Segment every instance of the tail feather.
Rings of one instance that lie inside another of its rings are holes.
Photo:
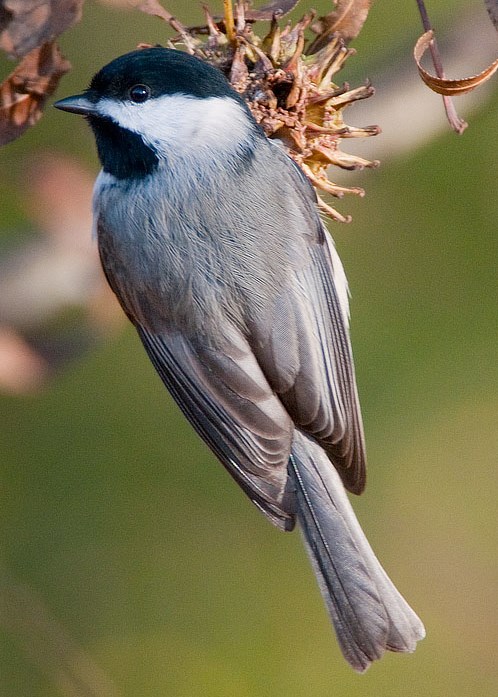
[[[372,661],[380,658],[386,651],[413,652],[417,641],[425,636],[423,624],[394,586],[374,554],[355,516],[338,473],[331,465],[324,451],[314,442],[301,433],[296,433],[291,455],[289,469],[296,490],[297,517],[303,532],[307,549],[344,656],[354,669],[360,672],[366,670]]]

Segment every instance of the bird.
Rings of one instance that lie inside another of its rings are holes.
[[[245,103],[219,69],[183,51],[153,46],[122,55],[100,69],[84,92],[55,102],[56,108],[84,116],[93,132],[102,168],[96,179],[93,198],[94,229],[102,265],[109,284],[134,327],[158,375],[192,426],[259,510],[282,531],[300,527],[307,551],[344,657],[356,671],[363,672],[387,651],[412,652],[425,633],[423,624],[387,576],[360,527],[346,492],[361,494],[365,485],[366,458],[364,436],[349,333],[349,301],[347,280],[335,246],[319,214],[314,188],[280,143],[268,139]]]

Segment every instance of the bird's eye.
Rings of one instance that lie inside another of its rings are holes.
[[[134,86],[129,90],[129,95],[132,101],[136,103],[142,103],[146,101],[150,97],[151,93],[150,88],[146,85],[142,84],[138,84]]]

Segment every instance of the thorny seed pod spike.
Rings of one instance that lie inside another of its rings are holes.
[[[374,92],[374,88],[369,84],[347,91],[340,95],[333,97],[327,102],[328,106],[332,106],[336,108],[345,106],[355,101],[361,100],[370,97]]]
[[[331,100],[345,94],[345,93],[349,92],[349,83],[344,83],[341,87],[337,88],[337,87],[329,91],[316,94],[316,95],[309,98],[308,103],[310,106],[327,105],[332,106]]]
[[[321,77],[320,86],[322,89],[326,89],[327,85],[329,85],[333,76],[340,71],[344,63],[348,57],[357,53],[352,49],[347,49],[341,40],[336,51]]]
[[[301,30],[298,35],[297,40],[295,47],[294,52],[290,58],[284,63],[282,67],[285,71],[289,73],[293,73],[297,72],[298,64],[303,52],[304,46],[304,30]]]
[[[328,204],[317,194],[317,202],[320,210],[322,211],[333,220],[343,223],[350,223],[352,219],[351,215],[344,216],[338,212],[338,211]]]
[[[356,187],[348,187],[340,186],[322,178],[320,180],[320,185],[323,190],[338,198],[342,198],[346,194],[354,194],[362,198],[365,194],[364,188]]]
[[[238,0],[235,9],[235,14],[236,30],[238,34],[242,34],[246,25],[245,12],[245,5],[244,0]]]
[[[316,54],[307,53],[308,57],[312,62],[309,67],[309,74],[310,78],[315,84],[319,84],[323,77],[323,73],[325,72],[336,56],[338,52],[346,50],[343,43],[340,39],[336,38]]]
[[[282,62],[284,62],[292,57],[296,49],[297,44],[300,30],[300,25],[298,24],[294,27],[289,27],[289,31],[286,33],[282,32],[281,39],[281,58]]]
[[[270,30],[263,40],[262,45],[262,50],[266,52],[270,57],[274,65],[277,61],[280,53],[280,28],[277,20],[274,15],[271,21]]]
[[[220,40],[224,42],[226,41],[226,38],[217,26],[213,18],[207,5],[203,5],[202,7],[206,21],[207,26],[209,31],[209,37],[215,41],[208,43],[212,43],[214,47]]]
[[[249,71],[245,61],[246,46],[241,41],[234,52],[233,60],[230,71],[230,81],[236,90],[240,92],[246,88],[249,74]]]
[[[379,134],[382,130],[377,126],[369,126],[361,128],[343,125],[330,124],[326,126],[321,126],[315,123],[306,120],[306,129],[310,132],[326,135],[330,135],[343,138],[360,138],[374,136]]]
[[[342,130],[340,135],[344,138],[360,138],[374,136],[379,135],[381,131],[380,127],[376,125],[364,127],[358,127],[346,126]],[[376,160],[377,165],[381,163]]]
[[[316,147],[315,150],[325,157],[330,164],[335,165],[347,170],[361,170],[367,168],[377,168],[380,162],[377,160],[370,161],[363,158],[345,153],[339,150],[331,151],[324,148]]]
[[[296,27],[297,31],[297,37],[296,44],[293,55],[283,64],[283,69],[291,73],[296,71],[299,59],[301,58],[304,48],[305,43],[304,34],[305,30],[309,25],[316,14],[312,11],[302,19]]]
[[[292,29],[292,25],[290,21],[289,20],[283,30],[281,30],[281,41],[287,40],[290,33],[291,33]]]
[[[264,51],[254,44],[251,44],[250,47],[252,51],[256,54],[259,60],[258,61],[259,65],[255,66],[259,69],[263,68],[262,69],[267,72],[273,71],[273,64],[271,60]]]

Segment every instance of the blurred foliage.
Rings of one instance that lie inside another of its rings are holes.
[[[496,268],[498,207],[496,192],[497,95],[470,119],[470,127],[461,139],[450,133],[403,160],[383,162],[380,171],[365,175],[366,200],[347,202],[355,217],[352,226],[332,228],[352,286],[353,339],[370,456],[370,479],[366,494],[353,502],[371,542],[396,583],[426,623],[428,636],[413,656],[387,656],[360,678],[341,659],[298,534],[284,535],[267,524],[194,435],[161,386],[131,329],[72,366],[40,396],[0,399],[0,487],[1,563],[14,581],[28,586],[114,683],[122,697],[224,697],[299,696],[468,697],[496,695],[498,689],[497,536],[496,520],[497,454]],[[76,69],[63,80],[60,96],[78,91],[103,63],[141,41],[160,41],[164,28],[150,18],[88,3],[83,22],[64,37],[64,49]],[[0,165],[3,236],[25,221],[17,186],[30,187],[22,177],[22,158],[28,153],[52,148],[76,154],[97,169],[93,143],[84,123],[49,111],[38,126],[4,150]],[[0,631],[0,694],[9,697],[56,697],[70,693],[23,646],[16,631]],[[364,77],[368,77],[368,62],[400,46],[402,36],[420,32],[415,9],[401,21],[398,2],[376,3],[357,43]],[[432,2],[441,21],[465,3]],[[168,9],[179,14],[183,3],[168,2]]]

